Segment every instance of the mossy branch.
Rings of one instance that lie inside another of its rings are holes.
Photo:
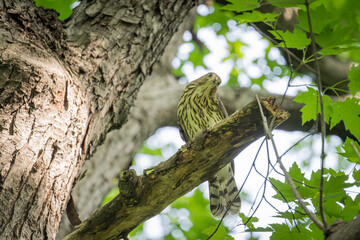
[[[167,206],[203,182],[209,179],[220,169],[228,163],[250,144],[264,135],[263,125],[258,103],[254,101],[236,112],[213,127],[197,135],[194,141],[181,147],[171,158],[150,169],[144,170],[144,174],[138,177],[133,169],[122,172],[119,182],[120,194],[101,208],[85,221],[73,232],[63,239],[69,240],[78,239],[112,239],[127,238],[128,233],[144,221],[158,214]],[[264,110],[264,114],[269,120],[276,114],[277,106],[274,106],[275,98],[270,97],[260,100]],[[276,115],[275,127],[290,117],[286,111],[280,110]]]

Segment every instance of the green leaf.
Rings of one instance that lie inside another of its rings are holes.
[[[292,223],[294,219],[294,218],[291,212],[287,211],[285,212],[280,212],[274,217],[282,218],[286,219]]]
[[[103,205],[110,201],[114,198],[119,194],[119,188],[117,187],[115,188],[114,188],[107,193],[104,198],[101,204],[102,205]]]
[[[235,41],[233,42],[229,42],[228,49],[231,52],[235,53],[238,58],[243,58],[243,54],[240,49],[242,48],[240,47],[247,45],[239,41]]]
[[[311,231],[312,232],[310,240],[311,239],[315,240],[320,239],[324,239],[324,234],[315,223],[311,223],[309,226],[309,228]]]
[[[236,0],[226,0],[231,3],[222,7],[221,9],[226,10],[238,12],[249,11],[257,8],[261,6],[260,5],[257,0],[240,0],[242,1]]]
[[[238,79],[237,81],[237,76],[233,75],[230,75],[229,81],[227,82],[226,86],[239,86]]]
[[[154,148],[156,149],[148,148],[150,147],[146,144],[143,144],[141,148],[139,149],[138,153],[146,154],[154,156],[162,156],[161,148]]]
[[[342,120],[344,122],[345,128],[351,132],[357,139],[360,139],[360,112],[359,99],[353,98],[348,98],[343,102],[338,101],[331,105],[333,111],[331,115],[331,121],[330,130]]]
[[[322,4],[324,5],[327,10],[328,13],[331,13],[331,18],[333,19],[333,23],[337,23],[340,27],[343,26],[354,26],[358,27],[359,26],[358,13],[360,9],[360,1],[344,0],[339,1],[335,1],[321,0]],[[354,31],[356,32],[350,34],[358,34],[358,31]]]
[[[270,238],[270,240],[278,240],[289,239],[294,240],[307,239],[309,238],[304,238],[303,234],[299,233],[298,231],[293,229],[291,231],[290,228],[285,224],[270,224],[270,226],[275,230]]]
[[[359,41],[351,35],[351,32],[355,30],[354,27],[350,26],[345,27],[335,26],[326,26],[319,35],[316,36],[316,42],[323,48],[330,48],[339,47],[344,45],[355,44]]]
[[[247,223],[246,224],[246,225],[249,229],[253,229],[255,228],[253,224],[253,223],[258,222],[259,219],[256,217],[251,217],[250,219],[244,215],[244,214],[240,212],[239,215],[239,216],[242,220],[243,224]]]
[[[332,20],[332,18],[328,18],[329,14],[323,5],[319,6],[310,10],[311,14],[311,20],[313,33],[320,33],[324,27],[328,25]],[[298,14],[298,19],[300,23],[299,26],[300,28],[306,30],[304,31],[310,32],[309,27],[307,11],[299,9]]]
[[[360,195],[358,194],[353,201],[350,196],[347,196],[345,200],[342,203],[344,204],[344,208],[341,213],[341,219],[343,219],[345,221],[349,221],[353,219],[359,212],[360,210]]]
[[[254,10],[250,12],[245,12],[239,15],[237,15],[233,18],[238,21],[239,25],[240,24],[251,22],[260,22],[275,21],[276,19],[279,15],[279,13],[264,13]]]
[[[351,58],[349,59],[355,62],[360,62],[360,48],[358,48],[348,53],[348,57]]]
[[[308,226],[302,226],[300,221],[299,223],[298,221],[297,227],[298,228],[294,227],[291,229],[285,224],[270,224],[272,228],[273,226],[274,232],[270,238],[272,240],[280,240],[287,239],[296,240],[313,239],[313,232],[310,231],[307,227]]]
[[[294,33],[292,33],[288,31],[284,32],[280,31],[276,31],[272,30],[268,32],[272,33],[275,37],[277,40],[285,41],[285,44],[281,41],[280,46],[284,47],[291,48],[303,49],[309,45],[311,41],[307,36],[305,32],[297,28],[295,28],[293,32]]]
[[[216,31],[218,35],[226,35],[229,31],[229,29],[227,23],[230,19],[233,19],[233,12],[227,11],[222,11],[221,9],[222,5],[218,4],[217,2],[213,2],[214,11],[211,13],[205,16],[198,15],[195,22],[194,27],[194,31],[197,32],[200,28],[207,27],[211,27]],[[219,23],[220,25],[220,30],[218,27],[216,28],[213,26],[218,26]]]
[[[190,214],[189,218],[193,225],[188,231],[183,231],[184,235],[185,235],[186,239],[206,239],[205,234],[202,233],[204,229],[208,228],[209,226],[213,226],[217,225],[218,221],[214,219],[211,215],[209,207],[209,200],[205,198],[202,192],[198,189],[196,189],[191,197],[187,197],[183,196],[171,204],[171,208],[180,209],[184,208],[188,210]],[[220,231],[227,231],[223,224],[219,228],[224,229]],[[178,219],[176,217],[173,222],[178,225]]]
[[[302,125],[308,121],[315,120],[318,112],[319,114],[320,112],[320,101],[317,100],[320,93],[316,90],[308,87],[308,92],[303,92],[299,93],[297,97],[293,100],[296,102],[305,104],[305,106],[301,108],[302,116]],[[330,107],[330,103],[332,103],[332,99],[328,96],[327,95],[323,95],[324,115],[325,115],[324,119],[326,123],[329,123],[329,120],[331,113],[332,108]],[[318,103],[318,105],[315,104]]]
[[[269,227],[263,228],[264,227],[259,227],[257,228],[253,228],[245,230],[245,232],[273,232],[273,229]]]
[[[338,46],[326,47],[322,48],[319,52],[323,55],[331,55],[342,54],[346,52],[352,52],[358,50],[358,47],[352,46],[348,46],[344,45],[346,46]]]
[[[360,91],[360,65],[354,66],[354,64],[350,70],[349,69],[348,76],[350,80],[350,84],[349,82],[348,86],[350,90],[351,94],[355,95],[356,93]]]
[[[343,189],[351,186],[353,184],[345,182],[348,180],[348,175],[341,171],[336,171],[332,169],[327,169],[326,173],[330,173],[330,177],[329,179],[325,179],[324,184],[324,195],[339,199],[343,197],[345,194],[345,190]]]
[[[206,67],[203,61],[205,55],[209,54],[210,52],[210,50],[204,45],[203,44],[201,48],[194,42],[192,42],[194,46],[194,49],[189,55],[188,61],[190,61],[194,64],[194,68],[196,68],[198,66],[202,66],[206,68]]]
[[[342,147],[344,151],[342,154],[342,152],[338,153],[342,156],[347,158],[350,162],[354,162],[355,163],[360,164],[360,159],[355,150],[354,147],[356,148],[358,152],[360,152],[360,148],[359,144],[355,141],[347,137]]]
[[[342,212],[341,214],[342,208],[339,204],[338,204],[336,199],[334,198],[330,198],[332,199],[326,199],[328,200],[324,201],[324,208],[325,212],[328,216],[338,218],[342,218]]]
[[[221,227],[219,227],[216,232],[212,237],[211,239],[217,240],[221,240],[226,239],[225,236],[226,238],[226,233],[225,228]],[[207,228],[202,231],[202,233],[203,233],[209,236],[216,230],[217,226],[211,226]]]
[[[276,190],[276,194],[273,197],[284,202],[288,202],[295,201],[295,198],[292,192],[290,187],[286,182],[282,182],[273,178],[269,178],[270,182],[273,184],[273,188]],[[279,193],[280,191],[281,193],[281,194]],[[285,196],[285,200],[284,198]]]
[[[285,8],[286,7],[303,7],[303,6],[305,2],[304,0],[288,0],[286,1],[272,0],[267,1],[269,2],[274,6]]]
[[[304,174],[302,173],[300,168],[298,166],[296,162],[294,162],[290,168],[289,171],[289,173],[292,178],[297,180],[303,182],[304,178]]]
[[[72,12],[71,5],[77,0],[63,0],[59,1],[53,0],[35,0],[36,7],[37,6],[43,6],[41,7],[52,9],[58,12],[59,14],[59,18],[62,20],[64,20],[70,16]]]
[[[356,181],[360,183],[360,169],[357,170],[356,168],[353,172],[353,177],[355,180]]]

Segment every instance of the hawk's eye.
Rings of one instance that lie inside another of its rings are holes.
[[[212,77],[213,75],[214,74],[210,73],[209,72],[208,77]]]

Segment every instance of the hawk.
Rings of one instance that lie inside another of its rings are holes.
[[[189,83],[186,87],[178,103],[177,116],[180,133],[181,137],[185,142],[189,142],[194,138],[196,134],[208,128],[213,126],[228,116],[225,107],[216,93],[217,89],[221,82],[220,78],[216,73],[211,72]],[[216,218],[221,218],[225,212],[226,208],[232,201],[232,204],[227,213],[235,214],[240,211],[241,202],[234,176],[234,163],[232,159],[232,162],[228,164],[218,171],[212,180],[209,181],[210,208],[212,215]]]

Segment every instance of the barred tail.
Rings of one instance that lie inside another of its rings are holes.
[[[232,204],[227,212],[231,214],[235,214],[239,213],[241,205],[241,201],[233,174],[233,172],[230,164],[219,171],[216,176],[212,181],[209,181],[210,206],[212,215],[216,218],[221,218],[225,211],[228,205]]]
[[[224,208],[224,199],[222,195],[221,193],[220,195],[220,190],[221,186],[220,183],[217,178],[215,178],[211,181],[209,181],[209,192],[210,204],[210,208],[212,215],[216,218],[221,218],[222,214],[223,216]]]

